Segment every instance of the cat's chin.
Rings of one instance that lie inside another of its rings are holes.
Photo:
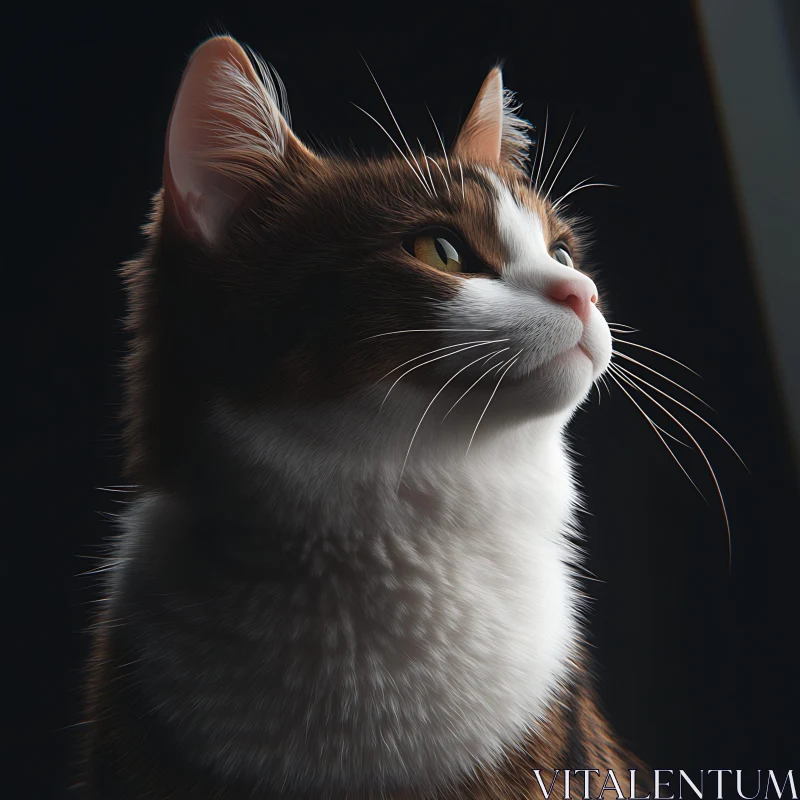
[[[513,418],[530,419],[568,412],[577,407],[588,394],[596,377],[604,371],[608,362],[608,357],[598,362],[598,357],[583,341],[578,344],[531,370],[522,365],[509,371],[496,399],[497,409]]]

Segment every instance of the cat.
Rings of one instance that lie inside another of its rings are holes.
[[[564,437],[566,424],[610,362],[613,344],[596,285],[582,269],[581,227],[533,184],[526,168],[530,129],[497,67],[489,72],[452,148],[434,157],[410,148],[401,133],[388,157],[352,158],[314,153],[292,132],[282,86],[259,58],[225,35],[207,40],[190,56],[167,128],[163,189],[155,196],[142,255],[122,269],[129,299],[125,416],[126,470],[137,490],[123,516],[88,669],[83,791],[91,798],[422,797],[499,798],[554,796],[584,796],[583,780],[573,773],[565,790],[565,769],[586,770],[592,797],[601,790],[600,773],[638,769],[638,792],[647,792],[648,772],[621,744],[599,709],[583,632],[585,610],[575,571],[581,560],[575,514],[581,506]]]

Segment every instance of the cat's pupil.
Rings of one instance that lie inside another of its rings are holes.
[[[437,238],[434,244],[436,251],[441,260],[443,264],[447,264],[449,259],[448,260],[448,255],[441,238]]]

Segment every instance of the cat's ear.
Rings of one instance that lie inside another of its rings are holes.
[[[279,94],[266,66],[258,61],[258,72],[242,47],[230,37],[220,36],[207,40],[191,55],[174,102],[168,126],[164,166],[165,211],[177,222],[182,233],[194,240],[213,245],[221,240],[236,211],[247,203],[255,186],[282,161],[290,158],[312,160],[316,158],[295,136],[280,109]]]
[[[493,166],[504,164],[524,170],[530,145],[529,132],[531,124],[517,115],[520,106],[514,103],[514,94],[503,87],[501,67],[496,67],[489,72],[483,83],[453,148],[453,153],[456,157]]]

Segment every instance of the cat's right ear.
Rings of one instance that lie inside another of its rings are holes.
[[[265,64],[258,62],[259,73],[243,48],[229,36],[219,36],[205,41],[190,57],[174,102],[168,126],[164,164],[165,212],[182,234],[192,240],[212,246],[221,242],[236,212],[246,205],[260,181],[287,158],[311,161],[317,159],[295,136],[279,108],[279,96]]]

